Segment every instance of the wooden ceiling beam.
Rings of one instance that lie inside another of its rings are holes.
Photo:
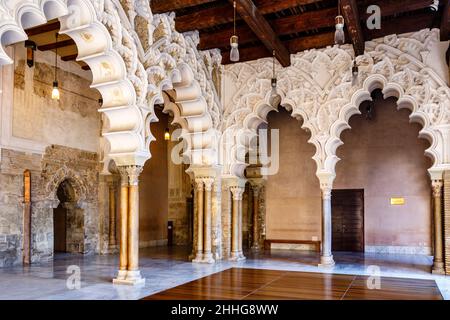
[[[356,0],[341,0],[341,8],[342,14],[345,20],[346,27],[350,36],[356,56],[364,54],[365,45],[365,41],[361,26],[358,8],[356,4]]]
[[[440,39],[441,41],[445,41],[450,40],[450,0],[446,0],[443,9],[440,28]]]
[[[383,23],[381,29],[367,30],[369,29],[365,28],[364,32],[366,40],[370,40],[383,37],[387,35],[394,34],[400,34],[412,32],[423,29],[432,27],[435,17],[435,13],[431,12],[412,15],[411,16],[399,17],[393,20],[388,23]]]
[[[31,28],[25,31],[29,38],[30,37],[36,35],[53,31],[59,31],[61,26],[59,21],[55,21],[43,25]]]
[[[269,51],[270,52],[275,51],[275,55],[282,66],[286,67],[290,65],[290,54],[288,50],[281,41],[270,25],[255,5],[252,0],[236,0],[236,7],[237,11],[241,17],[255,34],[258,38]],[[234,0],[228,0],[232,4]]]
[[[386,17],[391,16],[395,14],[414,11],[423,9],[429,7],[431,0],[366,0],[364,1],[357,1],[357,3],[360,15],[361,21],[366,21],[372,13],[367,13],[368,6],[372,5],[376,5],[380,7],[381,11],[381,16]]]
[[[227,4],[226,4],[212,8],[204,9],[188,15],[179,16],[175,18],[177,31],[182,32],[210,28],[219,25],[233,22],[233,7]],[[322,1],[323,0],[254,0],[254,4],[262,15],[266,15],[288,9],[293,7],[310,4]],[[236,19],[241,20],[239,16]]]
[[[38,50],[43,51],[53,50],[57,48],[67,47],[70,46],[75,45],[75,43],[72,39],[68,39],[68,40],[61,41],[44,45],[38,46]]]
[[[173,11],[199,5],[215,2],[217,0],[152,0],[150,3],[151,9],[154,14],[159,14],[167,12]]]
[[[291,34],[334,26],[334,19],[337,14],[337,8],[329,8],[315,11],[311,11],[279,19],[269,20],[269,22],[278,36]],[[381,7],[381,17],[391,16],[397,13],[402,12],[413,11],[423,9],[429,6],[429,0],[379,0],[374,2],[374,0],[369,0],[362,3],[358,3],[361,22],[366,21],[369,16],[367,13],[367,6],[373,3]],[[204,50],[216,48],[225,48],[229,46],[229,38],[233,32],[233,28],[227,28],[214,32],[200,32],[200,40],[199,49]],[[246,26],[237,26],[237,32],[239,39],[239,43],[244,44],[258,41],[258,39],[252,31]]]
[[[392,34],[400,34],[412,32],[422,29],[429,28],[433,25],[435,14],[431,12],[410,16],[400,17],[388,23],[383,23],[381,29],[370,30],[364,29],[365,37],[367,41],[374,39],[383,37]],[[334,32],[329,32],[316,35],[299,38],[284,42],[284,45],[289,48],[290,52],[293,53],[315,48],[321,48],[334,45]],[[254,47],[241,48],[241,61],[243,62],[272,56],[271,55],[264,46],[254,46]],[[223,58],[221,63],[226,64],[231,63],[229,59],[229,52],[227,51],[222,53]]]
[[[78,55],[78,53],[76,54],[69,55],[65,56],[63,56],[60,58],[64,61],[75,61],[77,59]]]
[[[278,36],[302,32],[321,28],[334,26],[334,19],[337,13],[337,8],[329,8],[327,9],[307,12],[296,15],[269,21],[273,28],[273,29]],[[218,32],[204,33],[200,33],[200,41],[199,48],[202,50],[216,48],[220,48],[228,46],[229,39],[233,32],[233,28],[228,28]],[[237,28],[237,34],[239,37],[239,43],[243,44],[259,40],[247,26],[241,26]]]

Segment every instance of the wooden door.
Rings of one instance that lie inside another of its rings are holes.
[[[54,252],[66,252],[66,233],[67,227],[66,229],[67,210],[60,205],[54,210],[54,221],[53,219],[54,225]]]
[[[332,195],[332,251],[364,252],[364,190],[360,189],[353,189],[349,190],[333,190]]]

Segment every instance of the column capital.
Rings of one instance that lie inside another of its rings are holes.
[[[323,190],[332,189],[334,180],[336,176],[335,175],[335,174],[327,172],[318,172],[316,174],[319,180],[320,184],[320,188]]]
[[[230,186],[230,190],[232,193],[234,201],[235,200],[242,200],[244,191],[246,189],[240,186]]]
[[[199,192],[205,191],[204,190],[204,182],[202,178],[196,178],[194,179],[195,189]]]
[[[127,167],[123,166],[121,166],[117,168],[120,176],[120,182],[121,186],[128,186],[129,184],[129,180],[128,176]]]
[[[204,183],[205,188],[206,189],[204,190],[209,192],[213,190],[212,189],[215,179],[213,177],[206,177],[202,178],[202,179]]]
[[[129,179],[129,185],[132,186],[137,186],[139,183],[139,176],[142,172],[143,171],[143,167],[141,166],[127,166],[126,169]]]
[[[443,180],[437,179],[436,180],[432,180],[432,185],[433,197],[441,197],[442,195]]]

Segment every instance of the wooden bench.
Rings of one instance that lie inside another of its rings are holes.
[[[299,244],[314,245],[315,247],[315,251],[320,253],[321,249],[321,241],[317,240],[318,241],[308,240],[291,240],[271,239],[266,239],[264,242],[264,248],[265,250],[269,250],[271,249],[271,245],[272,243],[289,244]]]

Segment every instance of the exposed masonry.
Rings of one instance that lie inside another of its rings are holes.
[[[31,171],[31,263],[51,260],[53,256],[53,209],[57,207],[59,203],[56,193],[61,183],[67,182],[74,190],[74,197],[71,202],[66,204],[68,211],[67,224],[70,231],[67,240],[67,251],[87,254],[99,252],[99,239],[101,235],[99,228],[98,189],[98,181],[99,165],[97,154],[60,146],[50,146],[43,156],[2,149],[0,168],[0,206],[2,214],[0,218],[0,267],[21,264],[22,252],[23,228],[22,224],[23,206],[23,172],[27,169]]]

